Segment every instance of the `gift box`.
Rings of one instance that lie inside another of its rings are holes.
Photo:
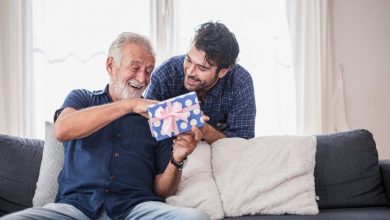
[[[186,94],[163,101],[152,105],[148,107],[149,121],[150,126],[153,138],[155,137],[157,141],[177,135],[181,133],[191,130],[191,126],[202,127],[204,123],[197,96],[195,92],[191,92]]]

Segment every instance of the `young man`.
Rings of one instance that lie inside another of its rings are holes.
[[[200,101],[201,108],[205,115],[209,116],[210,120],[202,129],[203,137],[209,144],[221,138],[230,137],[254,138],[254,131],[256,108],[252,78],[248,72],[236,62],[239,51],[239,45],[233,33],[224,25],[220,23],[207,22],[201,25],[197,30],[189,52],[185,55],[174,57],[166,61],[153,72],[151,82],[145,93],[145,97],[149,99],[165,100],[195,90]]]
[[[50,203],[41,208],[32,208],[5,216],[3,219],[137,219],[210,219],[205,213],[194,209],[174,207],[164,203],[164,198],[173,194],[177,189],[181,176],[181,169],[186,158],[194,149],[202,136],[201,131],[194,126],[191,133],[181,134],[174,141],[174,148],[172,152],[172,139],[167,139],[160,142],[155,141],[150,132],[146,118],[140,115],[146,115],[147,106],[157,101],[139,99],[150,80],[150,76],[155,64],[155,56],[149,41],[143,36],[132,33],[122,33],[112,44],[108,53],[106,68],[111,80],[104,90],[92,92],[85,90],[73,90],[66,98],[63,105],[55,114],[55,135],[59,140],[64,142],[64,167],[58,178],[59,188],[55,203]]]

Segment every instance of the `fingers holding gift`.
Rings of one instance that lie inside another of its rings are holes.
[[[148,117],[148,115],[147,110],[149,106],[158,102],[159,101],[154,100],[144,99],[139,98],[141,99],[131,99],[129,100],[133,102],[132,112],[135,113],[137,113],[143,115],[144,117]]]
[[[193,148],[194,149],[196,147],[197,143],[194,138],[194,134],[191,132],[186,132],[188,133],[183,133],[177,136],[177,137],[174,141],[175,148],[181,148],[188,149],[191,153]]]
[[[174,142],[175,147],[174,148],[174,152],[177,152],[179,157],[183,156],[185,157],[193,152],[193,151],[202,137],[202,133],[198,127],[193,126],[190,132],[183,133],[178,135]]]
[[[203,135],[202,130],[201,132],[200,128],[193,126],[191,129],[194,139],[196,142],[196,146],[201,139],[202,139]]]
[[[209,117],[206,115],[202,115],[202,120],[206,123],[208,120],[209,122]]]
[[[206,115],[202,115],[202,120],[204,121],[204,125],[201,127],[200,128],[201,133],[204,134],[206,132],[208,124],[207,122],[209,121],[209,117]]]

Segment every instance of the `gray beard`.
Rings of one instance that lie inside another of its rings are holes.
[[[121,100],[125,100],[129,99],[140,98],[142,95],[143,90],[138,92],[138,91],[131,93],[128,89],[130,86],[126,84],[121,82],[117,74],[114,79],[113,86],[113,88],[117,96],[118,101]]]

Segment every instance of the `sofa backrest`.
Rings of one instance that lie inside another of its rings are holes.
[[[389,204],[384,191],[380,170],[378,164],[378,154],[373,136],[369,131],[362,129],[349,131],[317,136],[317,147],[315,173],[315,182],[316,194],[319,198],[318,202],[319,208],[331,208],[352,207],[375,206]]]
[[[28,139],[5,135],[0,135],[0,216],[9,213],[17,211],[32,206],[32,199],[35,192],[36,184],[38,177],[42,156],[44,141],[35,139]]]

